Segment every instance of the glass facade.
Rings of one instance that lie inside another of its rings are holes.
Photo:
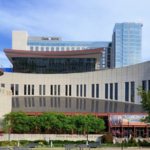
[[[38,73],[42,74],[55,73],[71,73],[82,72],[95,71],[95,58],[13,58],[13,72],[28,73]]]
[[[114,48],[113,46],[115,53],[115,66],[116,68],[131,65],[142,62],[141,61],[141,54],[142,32],[142,24],[140,23],[116,23],[114,29],[114,33],[113,42]]]

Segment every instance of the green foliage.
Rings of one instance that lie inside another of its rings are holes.
[[[28,133],[35,132],[35,129],[39,129],[38,130],[44,129],[46,132],[48,128],[49,129],[55,131],[59,131],[60,129],[66,131],[70,131],[73,129],[82,132],[85,130],[87,133],[91,132],[95,133],[105,129],[105,124],[103,119],[97,118],[93,115],[92,114],[84,115],[67,116],[63,113],[49,112],[43,112],[42,115],[38,116],[29,116],[25,113],[18,111],[20,112],[12,112],[8,114],[4,115],[4,121],[0,124],[4,125],[4,129],[8,131],[10,127],[14,129],[12,130],[16,133],[21,133],[26,132]]]
[[[141,121],[146,123],[150,123],[150,91],[144,91],[142,88],[142,86],[139,86],[139,88],[137,88],[137,92],[138,91],[137,95],[141,96],[142,99],[141,104],[143,108],[148,114],[148,116],[146,118],[142,119],[141,120]]]
[[[103,135],[102,140],[103,143],[112,143],[113,141],[113,137],[111,133],[107,133]]]

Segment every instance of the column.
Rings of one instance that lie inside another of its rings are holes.
[[[136,129],[134,125],[134,139],[136,136]]]
[[[59,132],[59,134],[62,134],[62,129],[60,129]]]
[[[71,133],[72,134],[74,134],[74,130],[72,128]]]

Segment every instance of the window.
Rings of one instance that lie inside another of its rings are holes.
[[[51,107],[53,107],[53,98],[51,98]]]
[[[79,100],[77,98],[76,103],[76,109],[78,109],[79,105]]]
[[[28,95],[30,95],[30,85],[28,85]]]
[[[65,103],[65,107],[68,108],[68,99],[66,97]]]
[[[60,95],[60,85],[58,85],[58,95]]]
[[[34,85],[32,85],[32,95],[34,95]]]
[[[99,98],[99,84],[96,84],[96,97]]]
[[[69,96],[71,96],[71,85],[69,85]]]
[[[51,51],[54,51],[54,47],[51,47]]]
[[[84,110],[86,110],[86,100],[84,100]]]
[[[27,107],[27,100],[28,99],[24,98],[25,107]]]
[[[150,90],[150,80],[148,80],[148,90]]]
[[[54,100],[55,107],[57,107],[57,99],[55,97]]]
[[[44,47],[41,47],[41,51],[44,51]]]
[[[61,47],[61,51],[64,51],[64,47]]]
[[[71,108],[71,99],[69,99],[69,108]]]
[[[33,46],[31,46],[30,49],[30,51],[33,51]]]
[[[43,95],[45,95],[45,85],[43,85]]]
[[[35,49],[37,52],[39,48],[37,47],[35,47]]]
[[[57,85],[54,85],[54,93],[56,96],[57,92]]]
[[[46,107],[46,101],[44,96],[43,101],[43,106]]]
[[[51,95],[53,95],[53,85],[51,85]]]
[[[80,50],[80,47],[77,47],[77,50]]]
[[[80,95],[82,98],[82,85],[80,85]]]
[[[147,82],[146,81],[142,81],[142,89],[145,91],[147,91]]]
[[[134,82],[131,82],[131,102],[134,102],[134,90],[135,92]]]
[[[32,107],[36,106],[35,105],[34,98],[32,98]]]
[[[18,109],[20,105],[19,104],[19,100],[20,99],[16,98],[16,106]]]
[[[68,93],[68,85],[66,85],[65,88],[65,94],[67,97]]]
[[[94,97],[95,89],[94,88],[94,84],[92,84],[92,97]]]
[[[115,100],[118,100],[118,83],[115,83]]]
[[[26,95],[26,85],[24,85],[24,95]]]
[[[78,97],[79,95],[79,85],[77,85],[76,93],[77,91],[76,95],[77,94]]]
[[[68,51],[71,49],[68,47],[65,49]]]
[[[46,47],[46,51],[49,51],[49,47]]]
[[[42,85],[39,85],[39,95],[42,95]]]
[[[15,102],[13,97],[12,100],[12,108],[15,108]]]
[[[15,95],[19,95],[19,85],[17,83],[15,86]]]
[[[108,84],[105,84],[105,99],[108,99]]]
[[[71,50],[75,50],[74,46],[73,48],[72,46]]]
[[[11,84],[11,87],[12,95],[14,95],[14,84]]]
[[[113,99],[113,83],[110,83],[110,99]]]
[[[82,99],[80,99],[80,108],[82,111]]]
[[[92,100],[91,103],[91,110],[93,113],[94,109],[94,100]]]
[[[56,47],[56,51],[59,51],[59,47]]]
[[[60,98],[58,98],[58,107],[60,107]]]
[[[84,83],[84,97],[86,97],[86,85]]]
[[[30,108],[31,106],[31,101],[29,97],[28,99],[28,104]]]
[[[5,84],[1,84],[1,87],[5,88]]]
[[[42,98],[40,96],[39,102],[39,106],[42,107]]]
[[[129,82],[125,82],[125,101],[129,101]]]

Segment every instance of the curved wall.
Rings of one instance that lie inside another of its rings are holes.
[[[19,93],[20,94],[16,95],[14,91],[14,94],[15,97],[20,96],[25,96],[24,94],[24,85],[27,85],[27,94],[26,96],[32,96],[31,93],[32,93],[31,89],[31,85],[34,85],[34,96],[48,96],[52,95],[50,93],[51,89],[50,90],[50,85],[53,85],[53,94],[54,92],[54,85],[60,85],[60,95],[61,97],[66,96],[66,90],[65,92],[66,85],[68,85],[67,94],[68,94],[67,97],[84,97],[84,85],[86,85],[86,98],[102,99],[106,99],[105,96],[105,84],[108,84],[108,100],[111,100],[125,102],[125,82],[129,82],[129,102],[131,102],[131,82],[134,82],[135,87],[134,88],[134,93],[135,97],[134,99],[134,103],[139,104],[140,104],[141,99],[138,95],[137,97],[137,92],[136,88],[140,85],[142,85],[142,81],[146,80],[146,81],[150,80],[150,61],[146,62],[135,65],[119,68],[89,72],[83,73],[61,74],[34,74],[12,73],[5,73],[5,75],[0,78],[0,83],[4,83],[6,88],[9,89],[11,88],[11,84],[14,84],[14,90],[15,92],[15,85],[18,84],[19,86]],[[115,100],[115,83],[118,83],[118,100]],[[113,99],[110,99],[110,83],[113,83]],[[80,95],[80,85],[82,85],[82,96],[81,96],[77,96],[77,85],[79,85],[79,95]],[[99,98],[96,97],[96,84],[99,84]],[[94,93],[94,97],[92,97],[92,84],[94,84],[95,89]],[[42,85],[42,94],[40,95],[39,92],[39,85]],[[69,85],[71,85],[71,96],[69,96]],[[45,85],[45,95],[43,95],[43,85]],[[30,85],[30,95],[28,93],[28,85]],[[56,95],[52,96],[58,96],[58,88],[57,89]],[[148,85],[147,83],[147,87],[148,89]]]

